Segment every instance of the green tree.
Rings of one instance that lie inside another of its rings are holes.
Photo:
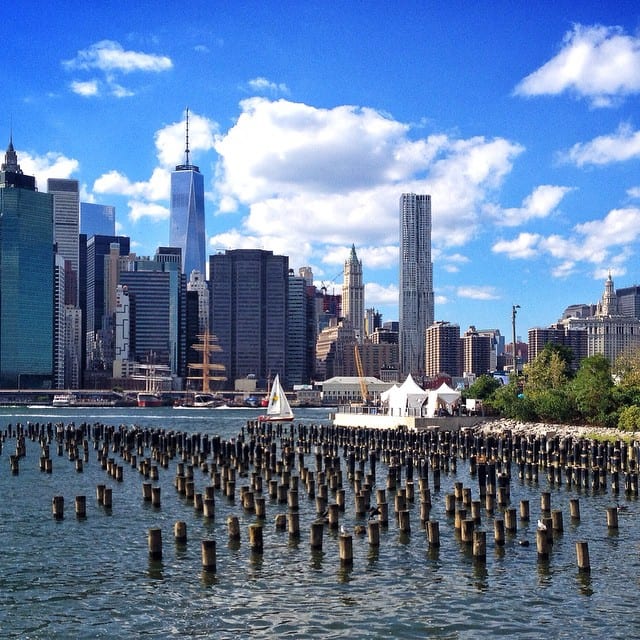
[[[498,388],[502,386],[499,380],[492,376],[485,374],[478,377],[473,384],[470,385],[468,389],[465,390],[464,395],[465,398],[474,398],[484,400],[490,397]]]
[[[619,429],[627,431],[636,431],[640,430],[640,406],[634,404],[634,405],[627,406],[621,409],[619,413],[618,426]]]
[[[603,424],[610,424],[615,414],[616,405],[614,401],[613,384],[610,364],[607,358],[599,354],[585,358],[581,362],[580,367],[571,385],[571,389],[575,398],[576,406],[583,419],[590,423]]]
[[[535,410],[530,399],[521,393],[518,384],[517,380],[513,379],[506,385],[501,385],[485,403],[490,409],[502,416],[522,421],[529,421],[536,418]]]
[[[547,343],[543,349],[532,362],[524,367],[525,381],[525,393],[531,395],[551,389],[559,390],[565,388],[571,375],[571,349],[563,346]]]
[[[565,388],[559,389],[547,389],[539,392],[530,398],[535,412],[539,419],[548,422],[570,422],[574,420],[577,414],[574,402],[565,385]]]

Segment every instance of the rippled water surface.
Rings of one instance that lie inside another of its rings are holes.
[[[432,491],[431,519],[440,521],[440,549],[429,549],[418,502],[410,504],[411,534],[401,534],[393,517],[393,496],[389,494],[390,520],[388,528],[381,528],[380,547],[371,549],[366,536],[353,536],[353,566],[342,567],[338,555],[338,533],[325,528],[322,552],[309,549],[310,524],[316,517],[315,502],[300,491],[300,538],[275,528],[274,517],[288,508],[267,496],[263,554],[252,553],[248,545],[248,526],[257,520],[240,505],[239,488],[250,480],[237,477],[235,504],[216,493],[216,518],[208,522],[174,487],[177,459],[159,471],[163,502],[159,510],[142,500],[143,475],[124,462],[124,481],[119,483],[103,471],[92,446],[82,473],[52,445],[53,474],[39,471],[40,445],[28,440],[18,475],[11,474],[9,457],[15,450],[15,438],[6,438],[0,458],[0,635],[4,638],[131,638],[135,637],[270,638],[508,638],[636,638],[640,627],[640,541],[638,500],[619,495],[626,510],[620,512],[618,531],[608,531],[605,511],[616,499],[611,493],[550,486],[541,472],[538,484],[512,479],[511,506],[526,498],[531,504],[531,522],[518,521],[518,533],[507,536],[504,548],[493,545],[493,519],[482,509],[482,527],[487,533],[487,562],[479,564],[454,532],[453,518],[445,514],[444,497],[459,480],[478,498],[477,480],[469,476],[467,463],[459,459],[456,473],[442,473],[440,492]],[[232,438],[255,413],[249,410],[183,411],[168,409],[95,410],[1,409],[0,430],[18,422],[81,421],[175,429]],[[534,537],[541,491],[551,491],[552,508],[564,511],[564,533],[555,536],[548,563],[538,561]],[[347,509],[339,518],[349,530],[365,520],[356,518],[353,492],[342,460]],[[202,572],[200,540],[216,540],[216,574]],[[163,560],[149,560],[147,535],[154,526],[162,529]],[[588,575],[577,571],[575,543],[588,540],[592,568]],[[96,500],[96,485],[102,483],[113,488],[113,508],[107,512]],[[315,423],[326,421],[326,411],[300,410],[296,422]],[[241,522],[241,541],[229,541],[226,518],[235,514]],[[183,547],[174,543],[173,526],[178,519],[187,523],[188,541]],[[52,516],[52,497],[65,496],[65,519],[56,522]],[[87,496],[87,518],[79,521],[74,515],[74,497]],[[569,517],[569,499],[580,498],[581,520],[574,523]],[[210,476],[194,469],[195,491],[203,493]],[[385,487],[387,467],[379,462],[376,472],[377,488]],[[313,470],[315,456],[307,454],[304,462]]]

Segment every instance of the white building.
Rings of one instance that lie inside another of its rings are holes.
[[[199,332],[203,333],[209,329],[209,289],[203,273],[197,270],[192,270],[187,285],[187,291],[195,291],[198,295],[198,324]]]

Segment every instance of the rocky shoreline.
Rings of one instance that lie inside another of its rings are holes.
[[[616,429],[581,425],[574,425],[533,422],[521,422],[513,419],[499,418],[493,419],[487,418],[478,423],[474,430],[485,435],[502,433],[508,431],[516,435],[535,436],[556,435],[578,437],[603,436],[624,439],[640,440],[640,432],[629,432]]]

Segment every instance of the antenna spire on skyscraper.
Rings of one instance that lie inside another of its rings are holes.
[[[186,111],[186,136],[185,159],[185,164],[188,165],[190,164],[189,159],[189,109],[187,106]]]

